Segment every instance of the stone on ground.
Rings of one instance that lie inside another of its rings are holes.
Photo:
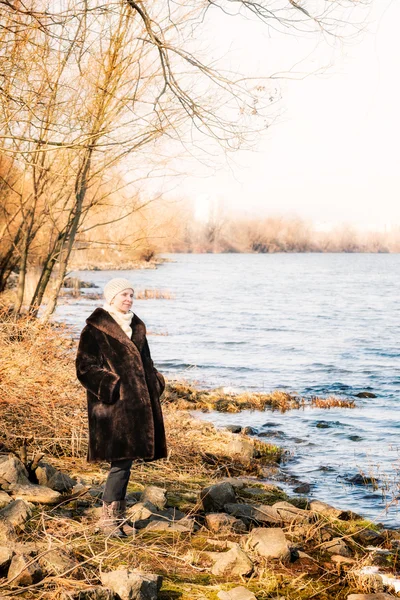
[[[249,535],[249,546],[254,549],[257,554],[266,558],[280,560],[284,562],[289,561],[291,556],[290,547],[283,531],[281,528],[254,528]]]
[[[377,545],[381,544],[385,541],[385,537],[379,532],[375,531],[371,529],[363,529],[357,533],[354,537],[358,543],[364,546]]]
[[[280,521],[286,524],[297,523],[304,523],[310,521],[310,515],[309,511],[303,510],[294,506],[288,502],[283,501],[275,503],[272,507],[276,512],[279,515]]]
[[[5,546],[0,546],[0,573],[3,573],[9,566],[14,553],[13,552],[9,547]]]
[[[16,534],[15,529],[9,521],[5,520],[0,520],[0,543],[2,544],[6,544],[6,545],[11,541],[12,541],[16,539]]]
[[[233,438],[223,449],[223,453],[234,458],[236,458],[244,462],[250,462],[254,455],[254,439],[247,439]]]
[[[351,557],[351,552],[349,548],[346,544],[341,538],[338,537],[326,542],[321,545],[321,550],[327,551],[328,553],[338,555],[345,557]]]
[[[259,505],[255,506],[250,504],[230,503],[224,506],[226,512],[234,516],[243,520],[246,524],[255,523],[280,524],[282,521],[279,514],[273,507],[266,505]]]
[[[336,564],[341,565],[351,565],[356,563],[355,559],[347,557],[340,555],[336,555],[336,554],[331,556],[331,560]]]
[[[76,480],[58,470],[50,464],[44,461],[40,461],[35,471],[35,474],[40,485],[45,486],[61,493],[70,492],[78,482]]]
[[[178,522],[174,522],[161,520],[148,520],[146,524],[144,521],[134,523],[136,524],[134,525],[139,529],[147,531],[151,531],[160,532],[164,531],[180,533],[191,533],[194,529]]]
[[[24,523],[29,519],[32,513],[30,506],[24,500],[18,499],[10,503],[4,508],[0,510],[0,520],[7,520],[14,527],[19,528],[23,528]]]
[[[16,555],[12,558],[7,577],[10,586],[28,586],[38,582],[43,578],[43,573],[38,563],[29,556],[23,555]]]
[[[0,490],[0,509],[1,509],[8,505],[12,500],[11,496],[4,491]]]
[[[212,532],[231,531],[235,533],[242,533],[246,532],[247,528],[243,521],[225,513],[210,513],[206,515],[205,522],[207,528]]]
[[[127,514],[130,519],[135,522],[136,521],[145,520],[149,519],[153,516],[158,514],[158,510],[157,510],[156,506],[151,503],[146,501],[147,502],[139,502],[135,504],[127,510]]]
[[[341,515],[342,511],[324,502],[317,500],[312,500],[310,503],[310,510],[315,513],[330,517],[337,518]]]
[[[121,600],[157,600],[158,593],[162,584],[162,577],[158,575],[145,573],[138,570],[120,569],[105,573],[101,573],[101,580],[104,586],[111,589],[118,595]]]
[[[0,457],[0,477],[6,481],[10,484],[29,484],[28,474],[22,462],[16,457],[12,455],[4,455]]]
[[[59,576],[65,573],[76,576],[76,571],[79,567],[79,563],[64,551],[57,549],[48,552],[39,559],[39,564],[47,574]]]
[[[64,591],[61,596],[61,600],[115,600],[115,593],[110,589],[99,586],[95,586],[81,590],[68,591]]]
[[[222,591],[217,594],[218,600],[257,600],[255,595],[246,588],[242,586],[237,587],[232,589],[228,591]]]
[[[226,552],[206,552],[205,554],[211,558],[214,562],[211,572],[213,575],[220,576],[243,576],[250,575],[253,570],[253,564],[246,553],[240,548],[239,544],[233,544],[230,550]]]
[[[166,490],[162,488],[155,486],[146,486],[143,491],[140,498],[140,502],[149,502],[159,509],[163,509],[166,505],[167,500],[166,495]]]
[[[33,484],[10,484],[10,493],[15,497],[30,502],[40,504],[56,504],[61,498],[60,493],[44,486]]]
[[[76,485],[77,481],[71,478],[67,474],[57,471],[49,481],[48,486],[51,489],[61,493],[71,492],[75,485]]]
[[[202,501],[204,512],[215,512],[222,511],[225,504],[236,502],[236,495],[233,486],[227,482],[215,484],[202,489],[200,493],[200,497]]]

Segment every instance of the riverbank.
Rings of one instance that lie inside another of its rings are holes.
[[[220,594],[241,586],[254,595],[241,598],[345,599],[352,593],[383,589],[385,578],[396,572],[400,533],[368,522],[354,514],[310,501],[305,497],[290,497],[273,482],[283,451],[274,445],[258,441],[249,436],[215,428],[212,424],[194,419],[179,404],[178,389],[171,384],[164,400],[164,408],[170,453],[167,460],[134,465],[128,492],[129,510],[137,531],[135,537],[126,540],[108,539],[96,532],[102,486],[107,472],[107,465],[88,465],[85,460],[86,432],[85,393],[76,380],[72,358],[76,344],[67,328],[58,325],[45,327],[33,320],[3,320],[0,329],[2,397],[0,403],[2,464],[11,452],[15,464],[17,457],[28,467],[29,486],[36,480],[61,491],[46,505],[19,487],[12,487],[2,472],[1,546],[9,550],[3,568],[0,593],[25,598],[71,598],[110,598],[115,596],[85,596],[80,593],[91,587],[105,587],[105,573],[118,569],[138,569],[164,578],[158,596],[160,600],[229,600],[236,596]],[[378,568],[384,576],[365,575],[365,567]],[[69,477],[59,477],[45,462]],[[52,475],[45,479],[43,471]]]
[[[69,266],[69,271],[105,271],[109,270],[113,271],[132,270],[156,269],[161,265],[167,262],[170,262],[170,259],[156,255],[148,259],[141,259],[141,258],[130,260],[107,260],[97,259],[92,261],[88,260],[83,260],[76,258],[72,260]]]

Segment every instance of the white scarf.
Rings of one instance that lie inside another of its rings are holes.
[[[133,313],[131,311],[124,313],[118,310],[112,305],[105,303],[102,308],[107,311],[111,315],[127,336],[131,339],[132,334],[132,330],[130,326],[133,317]]]

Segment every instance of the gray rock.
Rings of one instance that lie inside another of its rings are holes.
[[[14,553],[9,547],[5,546],[0,546],[0,573],[4,573],[5,570],[7,570],[11,562]]]
[[[26,469],[22,462],[18,458],[13,455],[9,454],[9,455],[0,456],[0,477],[6,481],[10,484],[29,484],[28,474]]]
[[[302,483],[294,488],[293,492],[300,494],[309,494],[311,490],[311,485],[308,483]]]
[[[13,501],[4,508],[0,510],[0,520],[7,520],[13,527],[23,529],[23,526],[30,517],[32,513],[30,506],[23,500],[17,500]]]
[[[110,589],[99,586],[95,586],[81,590],[69,591],[70,592],[64,591],[61,596],[61,600],[115,600],[115,593]]]
[[[218,600],[257,600],[255,595],[246,588],[242,586],[237,587],[232,589],[228,591],[222,591],[217,594]]]
[[[244,533],[247,529],[245,523],[240,519],[238,519],[231,515],[224,513],[210,513],[206,515],[205,523],[207,528],[213,532],[230,531],[237,533]]]
[[[200,527],[193,517],[189,516],[185,516],[185,517],[179,520],[178,524],[182,525],[189,529],[189,530],[193,532],[198,530]]]
[[[51,478],[57,473],[57,469],[47,462],[42,460],[38,464],[37,468],[35,470],[35,474],[39,485],[41,485],[49,487],[48,484]]]
[[[174,522],[159,520],[150,520],[146,523],[143,521],[135,522],[135,528],[140,529],[147,531],[155,531],[160,532],[164,531],[182,533],[191,533],[194,529],[185,525],[179,522]]]
[[[233,477],[227,477],[222,479],[220,483],[229,483],[236,489],[240,489],[244,487],[248,483],[247,478]]]
[[[357,533],[354,537],[358,543],[365,546],[382,544],[385,540],[385,537],[379,532],[375,531],[371,529],[363,529]]]
[[[331,558],[332,562],[340,566],[343,565],[352,565],[356,563],[356,560],[352,558],[346,557],[339,555],[332,555]]]
[[[378,481],[374,478],[368,477],[369,476],[364,476],[359,473],[349,478],[348,477],[348,481],[354,485],[370,485],[375,486],[377,482]]]
[[[273,507],[266,505],[258,505],[256,506],[248,504],[241,504],[237,503],[233,504],[229,503],[224,506],[226,512],[234,516],[243,520],[245,524],[256,523],[277,524],[281,523],[281,519],[277,511]]]
[[[22,555],[15,555],[12,559],[8,572],[7,579],[11,586],[28,586],[38,582],[43,578],[43,573],[38,563],[28,556],[20,554]]]
[[[8,505],[12,500],[11,496],[4,491],[1,491],[0,489],[0,509],[1,509]]]
[[[60,493],[50,489],[50,488],[44,486],[33,484],[10,484],[10,491],[12,496],[30,502],[40,504],[56,504],[61,498]]]
[[[73,572],[75,577],[76,571],[79,567],[79,563],[68,554],[62,550],[56,549],[43,554],[39,560],[39,564],[47,574],[59,576],[65,574],[69,574]]]
[[[246,435],[256,435],[258,434],[258,430],[253,427],[249,426],[246,426],[242,431],[243,434]]]
[[[35,471],[35,472],[39,485],[45,486],[61,493],[70,492],[78,482],[76,480],[63,473],[45,461],[40,461]]]
[[[73,489],[77,482],[76,480],[71,478],[67,475],[59,471],[57,471],[51,478],[47,486],[51,489],[61,493],[68,493]]]
[[[236,495],[233,486],[229,483],[225,482],[212,485],[201,490],[200,496],[203,506],[204,512],[217,512],[223,510],[225,504],[236,502]]]
[[[126,500],[128,505],[132,505],[140,501],[140,500],[142,493],[143,492],[137,491],[131,491],[133,492],[128,492],[126,495]]]
[[[351,552],[349,548],[341,538],[337,537],[331,540],[326,542],[321,545],[321,549],[329,553],[346,557],[351,557]]]
[[[254,455],[254,440],[250,439],[243,439],[237,438],[231,440],[223,450],[224,454],[240,460],[244,462],[250,462]]]
[[[106,573],[101,573],[100,577],[103,585],[112,590],[117,594],[121,600],[157,600],[158,593],[162,584],[162,577],[158,575],[144,573],[138,570],[119,569]]]
[[[316,513],[321,515],[335,518],[339,518],[342,511],[337,509],[334,507],[324,502],[317,500],[312,500],[310,503],[310,510]]]
[[[210,572],[214,575],[219,576],[246,576],[251,574],[254,568],[253,564],[246,553],[240,548],[239,544],[233,544],[229,551],[225,552],[205,552],[205,554],[211,558],[215,562]]]
[[[166,505],[167,500],[166,495],[166,490],[162,488],[155,486],[146,486],[143,491],[140,498],[140,502],[149,502],[159,509],[163,509]]]
[[[242,427],[239,425],[227,425],[226,427],[225,425],[225,430],[229,431],[232,433],[236,434],[241,432],[242,431]]]
[[[156,507],[152,503],[148,502],[138,502],[127,510],[127,515],[131,520],[135,522],[141,520],[147,520],[153,516],[158,515],[158,511]]]
[[[101,498],[104,492],[104,486],[99,486],[101,487],[91,487],[88,491],[89,495],[95,498]]]
[[[168,508],[163,510],[159,510],[157,515],[154,516],[157,518],[164,519],[172,521],[182,520],[182,519],[186,518],[186,514],[174,507],[170,507]]]
[[[4,545],[16,539],[16,534],[15,529],[9,521],[5,520],[0,520],[0,543]]]
[[[249,545],[258,555],[271,559],[277,559],[286,562],[290,560],[291,553],[289,545],[282,528],[254,528],[249,535]]]
[[[309,512],[296,507],[289,503],[284,501],[274,503],[273,508],[279,516],[281,522],[286,524],[297,523],[295,524],[309,522],[311,516]]]

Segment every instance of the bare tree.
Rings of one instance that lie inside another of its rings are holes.
[[[265,125],[257,119],[264,114],[271,100],[267,87],[240,74],[225,73],[204,61],[196,40],[216,11],[223,11],[228,22],[231,15],[253,16],[270,27],[283,31],[322,31],[331,36],[341,29],[356,28],[357,24],[349,20],[348,13],[359,0],[307,0],[301,3],[279,0],[272,5],[266,0],[209,0],[194,0],[190,3],[154,2],[126,0],[68,0],[60,5],[49,0],[30,0],[29,5],[21,2],[3,2],[0,23],[0,40],[3,49],[0,54],[0,152],[18,162],[23,184],[14,194],[18,201],[13,211],[3,210],[8,243],[1,248],[0,267],[4,283],[11,268],[18,263],[19,283],[16,311],[21,310],[24,296],[26,274],[29,264],[41,264],[41,273],[37,287],[30,301],[30,310],[35,313],[42,301],[52,275],[57,269],[54,287],[45,312],[45,319],[53,313],[77,237],[88,228],[88,221],[101,200],[107,177],[117,165],[129,165],[132,155],[139,155],[142,148],[165,136],[189,150],[207,139],[215,141],[229,152],[252,140],[255,132]],[[141,207],[128,207],[127,214]]]

